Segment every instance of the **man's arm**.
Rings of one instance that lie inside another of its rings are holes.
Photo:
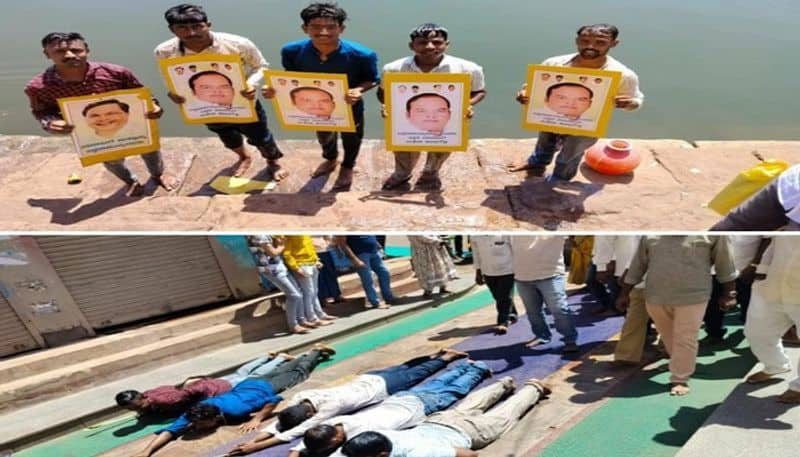
[[[346,240],[346,236],[336,236],[334,239],[334,243],[337,249],[338,249],[345,254],[353,265],[355,269],[360,269],[366,266],[355,254],[349,246]]]
[[[156,436],[148,445],[145,449],[139,453],[134,456],[136,457],[148,457],[157,451],[173,439],[174,436],[171,432],[165,431]]]
[[[268,403],[258,411],[258,412],[254,414],[250,421],[240,425],[239,430],[243,433],[252,431],[258,428],[265,419],[267,419],[276,407],[278,405],[275,403]]]
[[[615,107],[628,111],[633,111],[638,109],[643,105],[644,95],[639,88],[638,76],[634,73],[631,73],[627,75],[623,75],[618,94],[615,98]]]
[[[252,453],[277,445],[285,443],[285,442],[265,432],[257,435],[251,441],[237,445],[232,450],[228,452],[227,456],[238,456]]]

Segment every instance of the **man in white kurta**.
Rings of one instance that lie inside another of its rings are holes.
[[[748,377],[747,382],[752,383],[766,382],[777,375],[791,370],[791,363],[784,351],[781,337],[791,326],[800,324],[800,237],[775,236],[763,257],[757,272],[767,275],[764,279],[754,283],[745,329],[745,335],[750,343],[752,351],[764,366],[762,370]],[[778,401],[788,403],[800,403],[800,371],[799,376],[790,382],[787,390],[778,397]]]

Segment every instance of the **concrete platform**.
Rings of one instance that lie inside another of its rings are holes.
[[[134,374],[72,393],[65,389],[61,397],[23,407],[0,416],[0,456],[3,449],[18,449],[45,440],[49,440],[63,433],[91,426],[101,420],[118,416],[123,412],[114,401],[114,396],[118,391],[130,389],[143,390],[162,384],[175,384],[192,375],[203,374],[226,374],[247,361],[272,351],[297,353],[306,349],[316,342],[325,341],[364,330],[468,294],[475,285],[471,267],[460,267],[460,279],[451,282],[449,287],[453,293],[446,295],[435,295],[433,299],[423,299],[421,291],[406,294],[401,303],[386,310],[373,310],[345,315],[329,326],[319,328],[306,335],[291,335],[268,332],[269,336],[230,345],[226,347],[185,358],[164,359],[162,366]]]
[[[759,385],[750,385],[744,382],[734,389],[725,400],[683,447],[676,457],[688,457],[713,455],[719,457],[749,457],[758,456],[785,457],[796,456],[798,452],[797,447],[800,425],[800,405],[786,405],[778,402],[774,399],[788,388],[787,381],[797,377],[797,371],[793,371],[779,376],[777,382]],[[800,359],[800,348],[787,348],[787,354],[794,365]],[[758,372],[762,367],[759,363],[750,373]]]
[[[448,161],[441,175],[445,188],[442,192],[380,191],[381,183],[392,170],[393,159],[381,140],[365,140],[350,192],[329,193],[336,175],[311,179],[308,174],[320,160],[319,146],[314,141],[285,141],[280,143],[285,155],[284,164],[293,174],[273,191],[236,195],[222,195],[207,185],[217,176],[228,175],[235,155],[223,149],[216,138],[163,138],[162,143],[167,168],[183,180],[180,189],[169,194],[149,181],[144,198],[126,198],[118,180],[98,165],[82,170],[67,138],[0,135],[0,228],[19,231],[196,231],[297,230],[347,230],[370,231],[459,230],[463,229],[520,231],[539,230],[705,230],[720,218],[704,205],[740,171],[756,164],[760,157],[800,162],[800,142],[699,142],[695,145],[682,140],[634,140],[634,145],[642,154],[643,162],[632,176],[604,177],[583,166],[574,182],[553,187],[539,178],[526,179],[524,173],[508,174],[504,166],[525,159],[534,146],[534,140],[475,139],[466,153],[455,153]],[[263,179],[264,162],[258,157],[246,177]],[[83,175],[83,183],[71,186],[66,183],[67,176],[75,171]],[[128,163],[144,178],[147,174],[140,159],[132,158]]]

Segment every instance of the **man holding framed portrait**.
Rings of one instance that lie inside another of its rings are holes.
[[[383,104],[389,95],[391,105],[388,113],[385,105],[382,110],[384,117],[389,116],[387,132],[387,148],[394,149],[402,148],[407,150],[394,150],[395,171],[383,184],[383,190],[397,189],[407,184],[423,150],[428,150],[425,166],[415,185],[418,190],[441,190],[442,186],[439,171],[453,150],[465,150],[468,140],[467,123],[474,113],[472,107],[484,99],[486,95],[483,68],[473,62],[448,55],[446,51],[449,46],[448,30],[438,24],[426,23],[411,30],[409,47],[415,54],[384,65],[383,85],[378,89],[378,98]],[[397,73],[420,73],[419,82],[409,80],[409,84],[390,82]]]
[[[251,40],[234,34],[213,32],[206,13],[200,5],[180,4],[167,10],[164,15],[170,30],[176,36],[158,45],[154,54],[158,60],[181,58],[185,59],[185,64],[176,63],[170,67],[175,76],[190,77],[192,100],[170,91],[169,96],[172,101],[180,105],[190,102],[189,110],[194,109],[199,114],[231,114],[237,97],[233,90],[236,84],[231,77],[239,64],[243,67],[246,83],[239,93],[250,103],[256,99],[258,87],[262,86],[263,70],[268,69],[268,64],[260,51]],[[241,177],[252,165],[252,157],[244,144],[244,138],[258,149],[267,162],[267,171],[276,182],[288,177],[288,173],[278,162],[283,155],[267,125],[266,114],[259,101],[255,101],[255,120],[247,116],[235,122],[214,122],[206,124],[207,128],[218,135],[225,147],[236,153],[239,159],[233,172],[233,177]],[[230,57],[232,61],[225,61],[224,57]]]
[[[45,56],[53,62],[52,66],[29,82],[25,88],[34,116],[47,132],[59,135],[70,135],[77,127],[66,120],[59,106],[59,100],[75,97],[96,96],[115,91],[135,89],[143,89],[143,85],[129,69],[113,64],[89,61],[89,47],[82,34],[53,32],[46,35],[41,42]],[[94,131],[99,144],[104,139],[110,139],[122,131],[131,121],[129,112],[125,112],[125,102],[115,104],[106,103],[83,109],[73,122],[83,119],[88,126],[90,137]],[[140,196],[144,189],[138,178],[126,165],[123,157],[128,154],[124,152],[88,162],[81,155],[84,165],[100,162],[113,174],[128,185],[126,196]],[[165,172],[161,154],[157,146],[146,151],[135,151],[130,154],[141,154],[149,172],[168,192],[174,190],[178,184],[176,177]],[[148,109],[138,110],[138,116],[153,120],[160,118],[164,112],[155,100],[148,100]]]
[[[527,171],[529,175],[542,177],[557,151],[555,168],[548,181],[570,181],[577,173],[584,152],[595,143],[609,121],[610,107],[602,110],[596,103],[606,98],[599,95],[614,93],[613,103],[614,107],[628,111],[636,110],[642,105],[644,96],[640,89],[636,73],[609,55],[610,50],[619,44],[617,27],[609,24],[595,24],[580,27],[577,33],[576,44],[578,52],[549,58],[543,62],[539,72],[533,71],[529,74],[529,80],[517,94],[516,100],[526,106],[527,119],[526,126],[536,126],[540,131],[535,149],[525,163],[508,165],[509,172]],[[536,86],[547,88],[546,94],[539,97],[531,95],[531,82]],[[620,73],[620,81],[612,87],[614,77],[610,72]],[[590,112],[594,112],[594,117],[584,116]]]

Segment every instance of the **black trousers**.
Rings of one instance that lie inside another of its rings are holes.
[[[258,379],[265,381],[272,385],[274,392],[279,393],[292,387],[308,379],[311,373],[322,360],[322,355],[320,351],[316,350],[310,352],[290,361],[280,364],[276,369]]]
[[[484,276],[485,281],[496,303],[497,317],[497,325],[508,325],[511,318],[516,319],[518,315],[513,302],[514,274],[498,276]]]

